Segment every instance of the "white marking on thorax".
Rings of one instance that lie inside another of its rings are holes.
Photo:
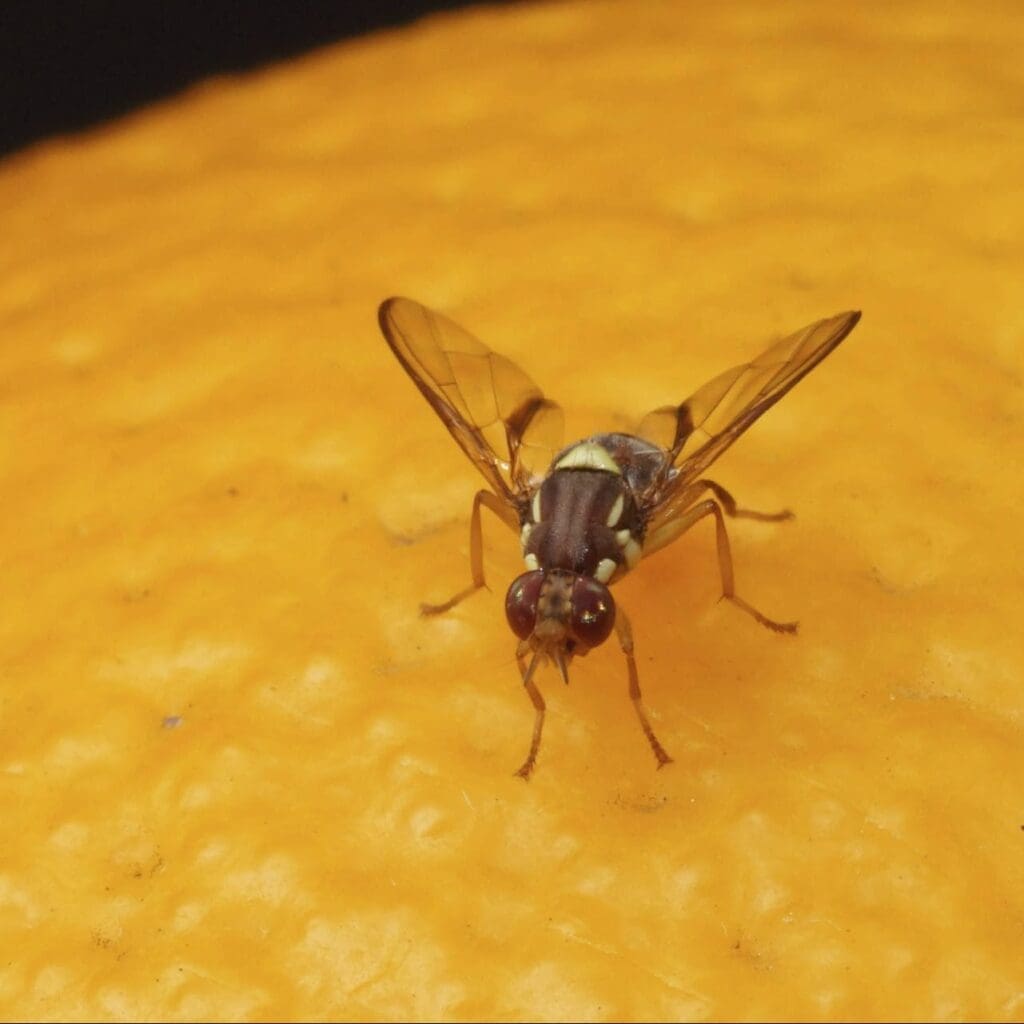
[[[539,569],[539,564],[536,554],[530,553],[525,556],[524,561],[528,570],[535,571]]]
[[[521,532],[521,546],[525,552],[525,550],[528,544],[533,528],[533,524],[528,523],[523,525]]]
[[[539,487],[534,495],[531,508],[534,524],[541,522],[541,491]]]
[[[642,558],[642,547],[635,539],[631,538],[623,545],[623,552],[628,568],[632,571]]]
[[[613,560],[608,558],[604,558],[599,562],[594,574],[594,578],[605,585],[612,576],[618,567],[617,563]]]
[[[569,450],[556,464],[554,469],[588,469],[601,470],[621,475],[621,469],[603,446],[594,442],[581,442]]]
[[[611,528],[615,527],[618,523],[621,517],[624,507],[624,495],[619,493],[608,515],[606,522],[607,526]]]
[[[629,529],[624,529],[616,532],[615,536],[618,544],[623,550],[623,554],[627,565],[629,569],[633,569],[641,559],[642,555],[642,547],[633,537]]]

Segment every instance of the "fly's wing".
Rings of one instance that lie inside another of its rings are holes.
[[[533,381],[509,359],[497,354],[452,321],[408,298],[389,298],[380,305],[378,316],[383,334],[394,354],[457,442],[481,472],[494,492],[516,509],[537,485],[562,444],[563,416],[560,407],[545,398]]]
[[[750,363],[733,368],[710,381],[679,406],[657,409],[642,420],[638,435],[666,449],[665,467],[640,498],[641,511],[654,534],[682,511],[693,492],[686,490],[739,436],[841,343],[859,321],[861,313],[853,310],[817,322],[773,344],[767,351]]]

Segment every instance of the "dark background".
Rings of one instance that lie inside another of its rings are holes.
[[[288,57],[343,38],[413,21],[427,13],[469,6],[468,0],[356,0],[228,3],[223,0],[37,0],[0,0],[0,156],[52,135],[83,129],[174,93],[213,74],[242,71]]]

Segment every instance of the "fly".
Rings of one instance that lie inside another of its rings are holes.
[[[530,749],[517,775],[529,779],[539,752],[546,706],[533,678],[540,663],[553,662],[566,683],[571,662],[604,642],[614,630],[626,660],[630,700],[660,768],[672,760],[654,733],[642,702],[630,622],[608,589],[645,559],[708,517],[714,518],[723,595],[766,628],[781,633],[796,633],[798,623],[770,620],[736,593],[725,517],[778,521],[791,518],[792,512],[764,513],[739,508],[730,493],[703,473],[739,436],[841,343],[859,321],[861,312],[849,311],[817,322],[772,344],[759,358],[722,373],[677,406],[662,407],[644,417],[635,434],[603,433],[563,446],[563,413],[516,364],[490,349],[446,317],[406,298],[389,298],[379,308],[379,322],[386,340],[407,373],[489,485],[475,494],[470,524],[471,584],[440,605],[422,605],[424,615],[445,613],[484,585],[481,507],[488,509],[519,535],[526,571],[511,583],[505,599],[506,618],[517,639],[516,656],[523,684],[536,712]]]

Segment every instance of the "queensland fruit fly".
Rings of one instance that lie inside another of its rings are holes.
[[[540,663],[550,660],[567,683],[571,659],[588,653],[615,632],[627,662],[630,701],[660,767],[671,760],[654,733],[643,706],[629,620],[608,589],[645,559],[709,516],[714,519],[723,596],[770,630],[793,634],[798,626],[766,617],[736,593],[725,516],[777,521],[792,517],[789,511],[770,514],[741,509],[723,487],[704,476],[705,471],[746,429],[839,345],[859,321],[860,312],[847,312],[817,322],[773,344],[759,358],[719,375],[677,406],[661,407],[643,418],[635,434],[601,433],[563,447],[562,413],[518,366],[490,349],[446,317],[406,298],[389,298],[379,308],[379,321],[385,338],[402,366],[489,485],[474,497],[470,526],[471,584],[442,604],[421,606],[425,615],[444,613],[484,585],[481,507],[487,508],[519,535],[526,570],[508,588],[505,603],[507,621],[518,639],[516,655],[523,683],[536,712],[529,754],[517,774],[527,779],[537,762],[546,706],[533,678]]]

